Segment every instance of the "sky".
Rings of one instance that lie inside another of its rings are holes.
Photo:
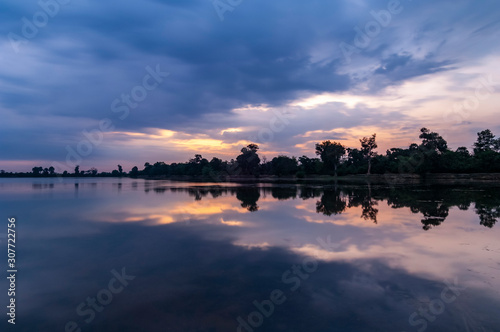
[[[425,127],[440,133],[454,150],[462,145],[471,148],[478,132],[488,128],[500,136],[500,122],[497,111],[500,100],[500,2],[492,0],[435,0],[371,0],[306,1],[290,0],[143,0],[139,1],[55,0],[3,0],[0,4],[0,169],[8,171],[30,171],[33,166],[55,166],[57,171],[72,170],[77,163],[84,170],[94,167],[109,172],[119,164],[127,171],[146,162],[183,162],[199,153],[209,160],[214,156],[227,160],[235,158],[242,147],[253,141],[260,146],[260,154],[269,159],[277,155],[314,156],[314,145],[324,140],[335,140],[351,148],[360,147],[359,139],[377,132],[378,152],[383,153],[390,147],[406,147],[418,141],[419,129]]]

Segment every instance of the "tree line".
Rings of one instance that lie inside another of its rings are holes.
[[[214,157],[209,161],[200,154],[186,162],[168,164],[164,162],[157,162],[153,164],[146,162],[142,170],[135,166],[128,172],[123,171],[121,164],[111,172],[99,172],[94,168],[83,170],[77,165],[73,172],[56,173],[54,167],[33,167],[32,172],[22,173],[11,173],[0,170],[0,177],[18,176],[41,177],[63,176],[74,177],[96,176],[109,177],[172,177],[181,176],[200,177],[216,181],[223,181],[229,177],[274,175],[279,176],[295,176],[299,178],[314,175],[388,174],[407,173],[419,174],[434,173],[487,173],[500,172],[500,140],[488,129],[479,132],[471,153],[467,147],[460,147],[453,151],[448,148],[448,144],[442,136],[425,128],[421,128],[419,137],[421,140],[420,144],[414,143],[407,148],[390,148],[383,155],[374,151],[377,147],[376,134],[360,139],[360,146],[356,148],[349,148],[338,142],[327,140],[315,145],[316,159],[305,156],[295,157],[280,155],[270,160],[258,157],[259,146],[253,143],[241,149],[240,154],[234,159],[227,161]]]

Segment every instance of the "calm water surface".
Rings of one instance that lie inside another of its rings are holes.
[[[2,179],[0,183],[1,241],[6,262],[7,217],[16,217],[18,270],[16,327],[7,326],[5,311],[0,327],[18,331],[73,331],[219,331],[465,331],[500,331],[500,225],[494,225],[500,217],[500,189],[493,186],[418,186],[412,187],[366,186],[224,185],[119,179],[65,179],[63,183],[50,179]],[[4,277],[0,283],[3,307],[6,303],[7,282]]]

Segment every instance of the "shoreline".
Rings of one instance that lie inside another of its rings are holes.
[[[442,184],[495,183],[500,184],[500,173],[466,173],[462,174],[440,173],[434,174],[426,174],[422,175],[414,174],[383,174],[361,175],[331,176],[325,175],[307,176],[302,178],[298,178],[294,176],[285,177],[271,176],[255,177],[257,176],[229,176],[221,177],[217,182],[213,177],[193,176],[182,176],[136,177],[147,180],[165,180],[191,182],[226,183],[276,183],[307,184],[312,183],[316,184],[347,183],[360,183],[358,184],[370,183],[385,184],[383,183],[402,184],[427,184],[431,183]]]
[[[168,180],[178,182],[201,182],[218,184],[225,183],[237,183],[241,184],[264,183],[291,184],[324,184],[341,183],[364,184],[426,184],[484,184],[489,183],[500,184],[500,173],[461,173],[457,174],[449,173],[409,174],[374,174],[368,175],[364,174],[340,176],[320,175],[315,175],[302,177],[290,176],[241,176],[221,176],[216,178],[212,176],[190,176],[186,175],[180,176],[139,176],[135,177],[125,176],[120,177],[100,176],[17,176],[0,177],[0,179],[19,178],[72,178],[84,179],[89,178],[124,178],[150,180]]]

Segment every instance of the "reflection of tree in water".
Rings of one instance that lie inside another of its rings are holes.
[[[271,189],[271,193],[272,197],[277,199],[280,200],[286,200],[291,198],[295,199],[297,196],[297,187],[272,187]]]
[[[376,200],[371,197],[371,189],[369,186],[368,190],[362,189],[351,189],[349,193],[349,203],[348,208],[361,206],[362,212],[361,217],[365,220],[372,220],[377,225],[377,215],[379,210],[375,208],[378,204]]]
[[[258,208],[257,202],[260,197],[260,193],[259,188],[251,187],[240,187],[236,189],[236,198],[242,202],[241,205],[242,207],[247,209],[248,211],[253,212],[258,211],[259,207]]]
[[[378,201],[386,200],[389,206],[396,209],[403,208],[409,208],[412,213],[424,215],[421,223],[426,231],[443,223],[449,215],[449,209],[455,206],[461,210],[468,210],[472,203],[475,203],[475,211],[479,216],[481,226],[492,228],[500,218],[500,198],[497,187],[478,188],[474,187],[434,186],[426,186],[406,188],[402,187],[393,187],[375,186],[372,190],[372,186],[344,186],[337,190],[325,190],[321,199],[316,205],[316,212],[328,215],[343,213],[347,208],[356,207],[361,207],[362,211],[361,218],[377,223]],[[301,189],[301,197],[306,196],[307,190]]]
[[[439,226],[448,216],[449,212],[449,208],[455,206],[459,209],[464,211],[468,210],[472,203],[475,203],[475,211],[479,216],[481,225],[491,228],[500,217],[500,198],[498,194],[498,188],[494,187],[464,187],[442,186],[432,186],[429,187],[407,190],[403,188],[393,189],[389,194],[388,203],[394,208],[405,207],[409,207],[413,213],[421,213],[425,216],[422,222],[424,230],[428,230],[435,226]]]
[[[153,188],[153,191],[158,194],[163,194],[168,190],[173,193],[177,193],[178,192],[183,193],[187,193],[190,197],[194,197],[195,200],[198,201],[202,200],[202,198],[206,197],[210,194],[213,198],[221,197],[220,196],[228,194],[228,189],[226,188],[209,187],[205,188],[201,188],[191,187],[187,188],[169,187],[166,186],[162,187],[157,187]],[[152,189],[146,185],[145,188],[145,192],[147,193]]]
[[[445,198],[451,198],[450,194],[446,188],[438,187],[434,188],[415,188],[411,190],[405,189],[403,188],[393,189],[389,192],[388,203],[392,208],[396,208],[409,207],[413,214],[421,213],[424,217],[421,221],[424,230],[429,230],[434,227],[441,225],[441,223],[445,221],[449,213],[449,207],[453,205],[459,206],[463,208],[468,207],[468,203],[463,200],[464,197],[458,191],[455,193],[460,194],[460,197],[456,196],[454,204],[445,200]]]
[[[491,228],[495,225],[498,219],[500,219],[500,211],[499,207],[491,208],[490,208],[483,206],[478,206],[476,205],[475,211],[479,216],[480,220],[480,224],[486,227]]]
[[[155,187],[157,188],[153,188],[154,192],[158,194],[162,194],[166,192],[167,188],[161,187]]]
[[[316,204],[316,212],[321,213],[327,216],[329,216],[343,213],[347,209],[347,204],[345,200],[337,191],[331,190],[325,190],[325,191],[320,200]]]
[[[307,199],[319,197],[322,195],[323,191],[323,189],[322,188],[314,187],[302,187],[300,191],[300,198],[305,200]]]
[[[423,225],[423,229],[427,231],[433,227],[439,226],[447,217],[449,213],[449,207],[445,206],[438,202],[432,202],[425,206],[419,208],[420,212],[425,216],[421,221]]]
[[[374,207],[378,205],[378,204],[374,199],[368,198],[363,201],[362,208],[362,213],[361,217],[365,219],[366,220],[372,220],[376,225],[377,223],[377,215],[379,211],[379,210]]]
[[[475,202],[475,211],[479,216],[480,220],[480,224],[488,228],[492,228],[500,218],[500,199],[496,193],[492,193],[484,196]]]
[[[265,195],[269,192],[274,199],[283,200],[299,197],[303,200],[322,196],[316,204],[316,212],[329,216],[344,213],[348,208],[361,207],[362,211],[361,218],[377,223],[378,201],[386,201],[389,206],[396,209],[401,208],[409,208],[412,213],[424,215],[421,222],[425,231],[442,224],[448,216],[450,208],[455,207],[461,210],[467,210],[474,202],[474,211],[479,217],[480,225],[491,228],[495,225],[500,218],[500,199],[498,187],[490,186],[472,187],[442,186],[435,185],[431,186],[393,187],[381,186],[338,186],[327,188],[316,186],[301,186],[299,191],[296,186],[276,186],[264,188],[252,187],[196,187],[184,188],[152,187],[145,185],[145,192],[152,190],[158,194],[162,194],[168,189],[172,192],[182,192],[187,193],[197,201],[209,195],[215,198],[229,194],[235,195],[242,202],[241,206],[252,212],[259,210],[257,203],[260,197],[261,191]]]

